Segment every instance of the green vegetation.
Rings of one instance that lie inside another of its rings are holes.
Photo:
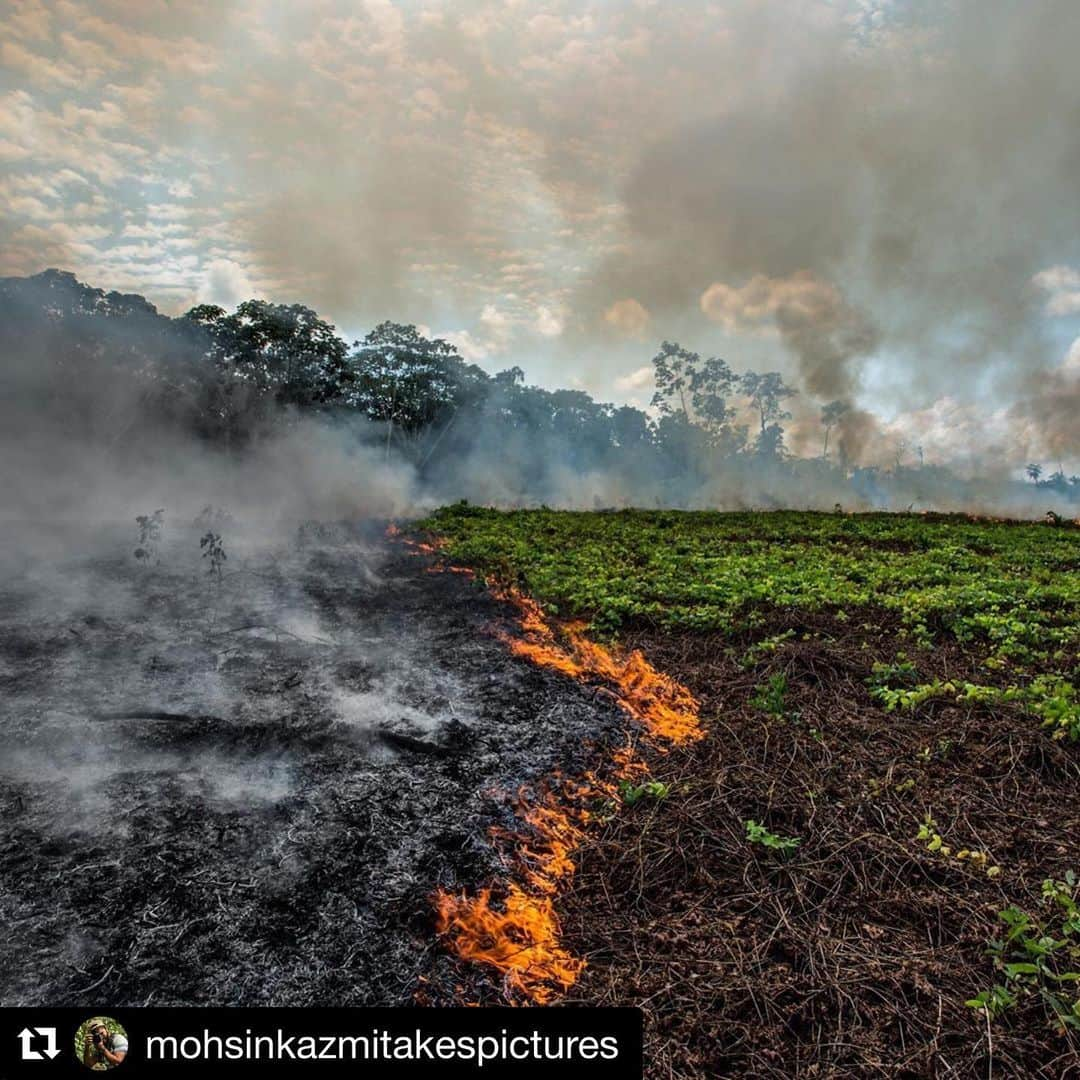
[[[800,840],[796,837],[786,837],[770,832],[762,824],[750,819],[744,822],[747,840],[751,843],[786,854],[793,852],[798,847]]]
[[[646,797],[657,800],[664,800],[670,793],[670,786],[664,782],[652,780],[639,784],[634,784],[627,780],[622,780],[618,789],[620,797],[623,803],[629,806],[634,804]]]
[[[1080,532],[1070,523],[1018,523],[918,514],[492,511],[460,504],[437,511],[421,526],[442,539],[448,560],[525,591],[558,618],[585,621],[591,635],[638,648],[664,673],[684,683],[700,702],[705,738],[651,763],[681,797],[650,805],[647,829],[618,807],[649,796],[628,782],[599,816],[605,832],[572,908],[591,911],[586,949],[606,949],[614,924],[625,946],[613,954],[603,984],[635,987],[619,1002],[640,1005],[664,1023],[698,1009],[683,1031],[712,1022],[721,998],[726,1022],[769,1051],[789,1038],[793,1006],[810,1032],[827,1032],[840,1048],[836,1074],[873,1072],[883,1047],[902,1043],[911,1075],[1034,1075],[1036,1058],[1048,1077],[1080,1044],[1080,919],[1073,876],[1080,826],[1074,797],[1080,777]],[[677,947],[680,955],[701,957],[697,993],[640,960]],[[869,977],[882,989],[876,1019],[854,1025],[843,1001]],[[741,940],[771,943],[734,958],[706,987],[717,939],[736,928]],[[778,992],[791,996],[776,1016],[763,1014],[760,1003]]]
[[[953,850],[949,845],[945,844],[937,823],[928,811],[916,835],[916,840],[924,844],[928,853],[936,854],[943,858],[955,857],[957,861],[966,862],[974,869],[982,870],[988,878],[995,878],[1001,875],[1001,867],[991,864],[989,853],[980,849],[962,848],[953,855]]]
[[[422,525],[447,539],[450,558],[474,566],[490,576],[520,583],[555,615],[588,618],[593,633],[610,636],[634,627],[744,635],[763,623],[767,610],[788,609],[827,613],[837,620],[897,618],[899,651],[892,662],[875,664],[870,688],[886,710],[913,709],[937,698],[970,708],[986,702],[1011,705],[1039,719],[1055,738],[1080,739],[1080,705],[1076,690],[1080,641],[1080,530],[1037,523],[1021,524],[938,515],[634,511],[582,513],[543,509],[502,512],[461,504],[439,510]],[[920,681],[919,655],[947,641],[979,653],[986,682]],[[750,664],[793,637],[790,630],[752,644],[744,660]],[[783,687],[768,684],[755,704],[774,716],[783,714]]]
[[[751,699],[751,704],[757,709],[775,718],[782,718],[785,713],[785,700],[787,689],[787,679],[783,673],[775,673],[769,677],[768,682],[759,687],[756,693]]]
[[[969,1007],[984,1010],[992,1017],[1013,1007],[1021,997],[1036,995],[1043,1001],[1054,1026],[1080,1032],[1080,997],[1076,992],[1080,971],[1075,970],[1080,960],[1080,907],[1075,900],[1076,876],[1071,870],[1062,881],[1047,878],[1042,884],[1043,903],[1055,906],[1061,919],[1056,935],[1054,919],[1034,917],[1012,905],[998,913],[1006,929],[1004,937],[990,941],[989,950],[1001,980],[966,1002]]]

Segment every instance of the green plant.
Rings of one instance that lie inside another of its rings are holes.
[[[1053,738],[1080,741],[1076,662],[1080,641],[1080,575],[1076,568],[1076,531],[1065,522],[1060,528],[908,514],[819,514],[790,511],[721,513],[642,510],[598,513],[538,509],[503,511],[449,505],[419,525],[445,539],[448,560],[509,581],[526,581],[529,593],[549,611],[590,623],[592,631],[615,637],[623,626],[644,623],[662,629],[731,635],[733,646],[749,631],[764,639],[742,651],[747,667],[774,653],[799,631],[775,633],[774,612],[815,613],[839,625],[849,616],[874,636],[884,617],[896,620],[896,638],[921,651],[949,641],[963,643],[986,673],[988,686],[944,680],[920,682],[921,652],[875,665],[867,681],[871,692],[889,710],[912,710],[933,699],[949,700],[972,709],[1008,704],[1033,714]],[[771,715],[781,715],[780,695],[769,696],[767,685],[758,699]]]
[[[781,633],[764,639],[750,646],[744,655],[742,661],[743,667],[750,667],[760,659],[765,656],[776,652],[779,647],[796,636],[796,631],[792,628]]]
[[[626,779],[619,783],[618,793],[623,803],[629,806],[634,804],[643,798],[647,797],[658,800],[666,799],[670,793],[670,786],[660,781],[652,780],[636,785]]]
[[[135,517],[139,536],[138,545],[134,551],[134,557],[138,560],[148,564],[152,559],[157,560],[159,542],[164,521],[165,509],[159,508],[151,514],[145,515],[139,515]]]
[[[953,857],[952,847],[945,844],[937,824],[928,811],[916,834],[916,840],[924,843],[928,852],[947,858]],[[999,876],[1002,870],[999,866],[991,864],[989,852],[976,849],[962,848],[955,853],[955,858],[985,872],[986,876],[992,878]]]
[[[916,755],[919,760],[927,763],[933,760],[944,761],[951,755],[956,745],[955,740],[950,737],[939,737],[934,748],[928,745],[922,747]]]
[[[1012,905],[999,912],[998,917],[1006,928],[1003,937],[989,941],[988,952],[1002,978],[993,985],[965,1002],[969,1007],[984,1010],[992,1018],[1015,1005],[1019,997],[1037,995],[1042,1000],[1058,1030],[1080,1032],[1080,999],[1073,988],[1080,982],[1080,971],[1075,969],[1080,956],[1080,906],[1076,901],[1076,875],[1070,870],[1063,881],[1047,879],[1042,884],[1042,900],[1056,907],[1061,918],[1059,937],[1054,934],[1048,920],[1039,919]]]
[[[938,831],[938,825],[928,811],[918,829],[916,839],[925,843],[928,851],[932,853],[940,853],[946,856],[951,855],[951,848],[944,844],[942,836]]]
[[[751,700],[751,706],[779,719],[784,716],[786,696],[788,687],[786,675],[782,673],[775,673],[769,677],[767,683],[759,687]]]
[[[891,685],[898,685],[902,687],[912,687],[918,683],[918,673],[914,664],[906,659],[905,653],[899,653],[895,662],[889,663],[875,662],[872,667],[872,674],[867,680],[868,684],[875,692]]]
[[[746,839],[751,843],[786,854],[793,852],[799,845],[800,839],[796,837],[786,837],[770,832],[761,824],[751,819],[747,819],[744,823],[746,834]]]

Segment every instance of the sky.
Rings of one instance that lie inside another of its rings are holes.
[[[581,387],[601,399],[647,406],[653,390],[650,359],[665,338],[728,360],[735,370],[779,370],[799,389],[788,441],[799,450],[817,443],[821,402],[846,399],[865,428],[867,452],[891,458],[901,441],[944,463],[1039,460],[1080,472],[1080,144],[1080,5],[1073,0],[726,0],[722,2],[499,0],[306,0],[302,5],[253,0],[207,4],[163,0],[0,0],[0,275],[60,267],[99,287],[142,293],[170,315],[201,301],[230,306],[251,296],[311,305],[353,339],[384,318],[418,324],[491,372],[517,364],[539,385]]]

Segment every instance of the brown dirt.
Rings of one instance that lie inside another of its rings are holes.
[[[637,631],[629,642],[699,695],[710,734],[695,746],[655,758],[653,773],[673,787],[667,800],[641,802],[619,814],[577,857],[579,871],[562,903],[567,945],[589,962],[570,1002],[642,1006],[646,1013],[648,1076],[964,1077],[1080,1075],[1077,1043],[1055,1031],[1035,994],[991,1023],[963,1002],[996,981],[986,942],[1001,932],[997,912],[1011,904],[1044,915],[1040,882],[1080,868],[1080,748],[1051,741],[1034,720],[1013,709],[931,702],[912,713],[886,713],[865,684],[875,660],[893,662],[900,646],[895,617],[880,611],[856,612],[845,623],[830,615],[774,611],[751,638]],[[953,643],[922,653],[906,646],[922,678],[987,680],[978,657]],[[967,863],[930,852],[914,838],[927,811],[952,849],[984,849],[1002,872],[994,879]],[[788,679],[784,718],[772,718],[750,703],[758,688],[778,671]],[[802,843],[789,857],[746,842],[746,818]],[[793,626],[798,636],[746,668],[740,661],[751,643]]]

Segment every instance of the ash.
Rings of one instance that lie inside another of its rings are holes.
[[[452,998],[458,971],[435,934],[431,898],[436,887],[472,888],[498,877],[502,869],[488,838],[491,826],[515,827],[510,794],[558,769],[573,772],[623,732],[623,720],[606,696],[512,657],[491,631],[514,628],[514,613],[463,575],[430,572],[430,563],[381,538],[381,526],[306,526],[286,545],[270,546],[223,537],[228,559],[219,578],[200,557],[199,530],[183,530],[139,561],[123,536],[95,538],[93,555],[28,558],[0,584],[0,920],[5,928],[0,994],[2,1005],[194,1004],[385,1005]]]

